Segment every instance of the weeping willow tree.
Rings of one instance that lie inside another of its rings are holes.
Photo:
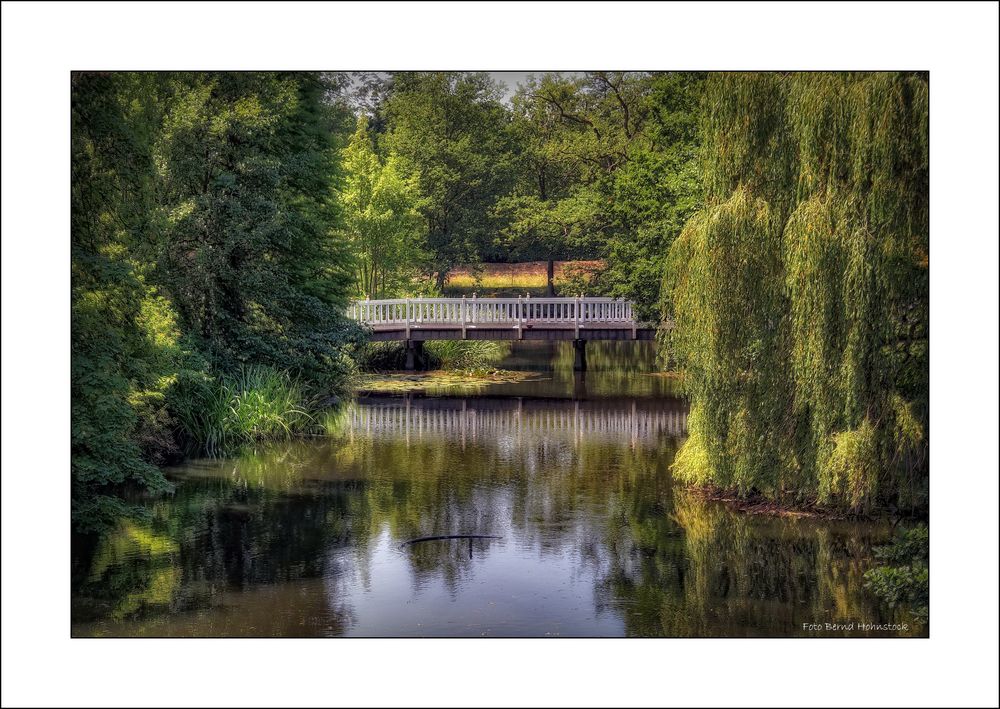
[[[738,492],[866,510],[885,504],[909,509],[926,503],[928,267],[928,84],[924,75],[893,73],[811,73],[793,74],[716,74],[708,81],[703,124],[705,207],[690,220],[670,251],[665,278],[673,300],[675,327],[669,344],[683,371],[691,401],[690,434],[673,467],[683,481],[721,487]]]

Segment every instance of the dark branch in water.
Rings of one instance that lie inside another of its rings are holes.
[[[400,545],[401,547],[420,542],[455,539],[500,539],[501,537],[493,535],[460,534],[458,535],[450,535],[430,536],[417,538],[406,541]]]

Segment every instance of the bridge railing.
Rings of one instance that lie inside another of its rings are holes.
[[[349,317],[368,325],[386,325],[419,326],[423,324],[448,324],[457,326],[502,324],[535,323],[578,325],[590,323],[614,323],[629,324],[634,322],[633,304],[628,301],[603,297],[543,298],[520,297],[516,298],[463,298],[417,298],[355,301],[348,309]]]

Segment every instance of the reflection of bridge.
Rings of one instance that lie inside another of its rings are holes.
[[[372,340],[406,341],[408,370],[413,368],[424,341],[448,339],[511,340],[572,340],[576,349],[575,370],[586,370],[585,342],[593,340],[653,340],[656,327],[638,323],[634,316],[632,303],[618,299],[590,297],[560,298],[463,298],[422,298],[357,301],[348,308],[348,316],[372,329]]]
[[[402,436],[406,439],[443,436],[473,442],[480,440],[494,441],[525,433],[552,439],[562,438],[577,441],[619,441],[651,445],[663,438],[674,438],[686,434],[687,406],[679,400],[597,400],[529,399],[515,398],[499,399],[361,397],[349,413],[352,431],[372,435]]]

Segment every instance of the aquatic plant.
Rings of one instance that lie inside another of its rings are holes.
[[[190,379],[177,388],[179,392],[172,398],[172,408],[185,434],[210,456],[230,453],[251,442],[288,438],[294,433],[305,431],[313,422],[304,388],[299,381],[287,373],[260,366],[241,367],[234,375],[214,380],[207,378]]]
[[[475,340],[444,340],[425,343],[425,350],[430,356],[432,361],[436,360],[440,368],[448,370],[482,370],[494,368],[510,351],[510,342]]]
[[[919,622],[927,623],[929,607],[929,535],[927,525],[919,525],[898,535],[891,544],[875,549],[875,555],[880,564],[865,573],[865,585],[891,608],[904,608],[910,611]]]

